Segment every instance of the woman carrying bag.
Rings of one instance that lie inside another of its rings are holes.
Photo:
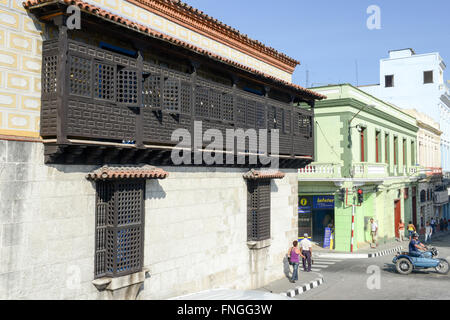
[[[300,255],[303,259],[304,257],[300,251],[297,247],[298,245],[298,241],[296,240],[294,241],[293,242],[293,247],[290,248],[288,253],[289,263],[294,266],[293,267],[293,273],[290,282],[295,283],[296,280],[298,280],[298,273],[299,259]]]

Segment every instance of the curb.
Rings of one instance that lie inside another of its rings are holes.
[[[403,246],[400,246],[393,248],[371,253],[322,253],[324,254],[319,253],[314,256],[316,258],[328,258],[349,259],[353,259],[372,258],[377,257],[389,254],[403,249]]]
[[[323,283],[324,281],[322,275],[319,275],[320,277],[313,280],[306,284],[304,284],[286,292],[280,293],[280,295],[289,297],[293,297],[301,294],[312,289],[317,287]]]
[[[372,258],[386,255],[391,253],[396,252],[400,250],[400,252],[403,248],[404,247],[400,246],[392,249],[383,250],[378,252],[372,253],[368,253],[368,258]]]

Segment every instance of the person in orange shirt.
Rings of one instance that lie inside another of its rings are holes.
[[[400,219],[398,226],[399,237],[399,241],[401,242],[404,241],[405,233],[405,229],[404,231],[405,226],[404,222]]]

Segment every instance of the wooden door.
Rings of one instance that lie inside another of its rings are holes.
[[[395,229],[395,237],[399,238],[399,234],[398,227],[401,217],[401,209],[400,200],[395,200],[394,203],[394,213],[395,219],[394,217]]]

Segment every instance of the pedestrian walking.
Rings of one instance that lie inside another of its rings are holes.
[[[436,223],[436,219],[435,221],[434,217],[432,217],[430,224],[432,228],[433,233],[435,233]]]
[[[401,218],[398,225],[399,239],[400,242],[404,241],[405,233],[405,225]]]
[[[425,243],[429,243],[431,241],[431,237],[433,233],[432,230],[432,228],[429,221],[427,221],[425,231]]]
[[[407,227],[407,229],[409,233],[409,241],[411,241],[413,234],[416,233],[416,228],[412,222],[413,221],[409,221],[409,223]]]
[[[311,262],[312,252],[312,244],[310,240],[308,239],[308,235],[306,232],[304,235],[304,240],[303,238],[300,242],[300,249],[302,256],[302,262],[304,271],[309,272],[311,272],[311,268],[312,260]],[[308,267],[305,266],[308,265]]]
[[[303,256],[298,248],[298,241],[296,240],[294,241],[293,242],[293,246],[289,249],[288,254],[288,256],[290,259],[289,263],[293,265],[293,273],[290,282],[295,283],[296,280],[298,280],[298,272],[299,260],[299,256]]]
[[[373,218],[370,219],[371,227],[371,235],[372,239],[371,248],[373,244],[376,248],[377,246],[377,238],[378,226],[376,222],[375,222]]]
[[[445,231],[448,231],[448,221],[446,218],[445,221],[444,225]]]

